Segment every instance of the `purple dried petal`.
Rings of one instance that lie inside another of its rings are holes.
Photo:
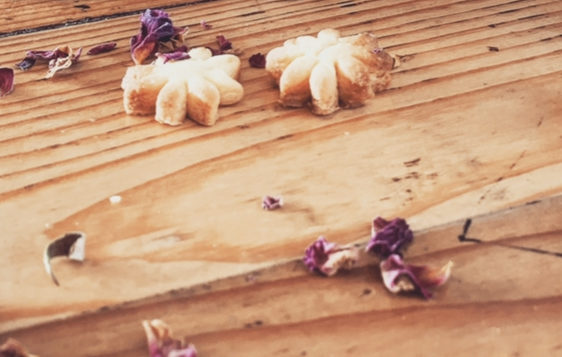
[[[17,67],[22,70],[27,70],[31,68],[35,64],[37,60],[51,61],[60,58],[67,57],[69,52],[68,51],[69,46],[66,46],[61,49],[57,47],[55,50],[49,51],[42,50],[32,51],[27,51],[26,56],[20,63],[16,64],[16,68]]]
[[[197,352],[193,344],[188,344],[184,341],[173,338],[171,329],[163,321],[155,319],[151,321],[143,321],[143,326],[146,334],[149,352],[149,357],[197,357]]]
[[[380,267],[384,284],[389,291],[396,293],[403,291],[418,291],[427,299],[431,298],[432,294],[430,290],[442,285],[449,279],[452,266],[452,262],[448,263],[439,270],[433,269],[427,266],[419,266],[406,264],[399,255],[393,254],[380,263]]]
[[[208,23],[204,20],[201,20],[200,23],[201,27],[206,30],[211,29],[212,27],[212,25]]]
[[[159,46],[159,42],[163,42],[170,41],[173,37],[181,35],[186,30],[182,28],[173,26],[172,21],[164,10],[155,10],[147,9],[142,15],[140,19],[141,23],[141,27],[139,33],[132,37],[130,42],[131,46],[131,54],[132,58],[136,64],[140,64],[147,58],[155,54],[158,50]]]
[[[37,357],[36,355],[30,354],[22,344],[17,340],[12,338],[8,338],[0,347],[0,357]]]
[[[163,63],[165,63],[169,61],[176,61],[183,60],[191,58],[189,54],[188,55],[188,50],[187,46],[183,46],[178,48],[173,52],[165,53],[158,53],[156,54],[159,59],[162,59]]]
[[[14,73],[13,69],[9,68],[0,68],[0,97],[6,96],[12,92],[14,87]]]
[[[260,53],[255,53],[257,54],[253,54],[249,59],[250,66],[256,68],[265,68],[266,64],[266,59],[264,55]]]
[[[35,64],[36,60],[35,58],[26,56],[22,61],[16,64],[16,68],[17,67],[21,70],[25,70],[23,71],[30,69]]]
[[[312,244],[306,249],[303,261],[304,263],[310,271],[320,273],[327,276],[335,275],[340,268],[347,269],[351,269],[359,259],[358,251],[354,248],[344,248],[340,247],[335,243],[331,243],[321,236]]]
[[[94,46],[87,51],[87,55],[95,55],[105,53],[111,51],[116,48],[117,43],[115,42],[108,42],[110,43],[106,43]]]
[[[219,45],[219,49],[220,51],[224,51],[232,49],[232,43],[228,40],[222,35],[220,35],[216,36],[217,45]]]
[[[382,259],[383,259],[393,254],[400,254],[402,249],[407,245],[413,241],[413,234],[405,220],[401,218],[396,218],[390,222],[378,216],[373,222],[372,229],[372,238],[368,243],[366,249],[368,251],[377,254]]]
[[[273,210],[281,208],[283,205],[283,198],[280,196],[276,197],[270,196],[265,196],[262,201],[262,208],[266,210]]]

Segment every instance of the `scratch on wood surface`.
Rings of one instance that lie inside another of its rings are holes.
[[[479,244],[485,244],[494,245],[517,250],[533,253],[553,256],[558,257],[562,257],[562,252],[551,251],[537,248],[528,247],[517,245],[513,245],[500,242],[484,241],[478,238],[467,237],[468,231],[472,224],[472,219],[468,218],[464,223],[462,233],[456,238],[462,243],[469,242]],[[561,232],[560,230],[556,232]]]

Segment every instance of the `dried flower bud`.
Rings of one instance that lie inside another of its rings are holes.
[[[377,254],[382,259],[383,259],[393,254],[400,254],[402,249],[413,241],[413,234],[405,220],[401,218],[396,218],[390,222],[378,216],[373,222],[372,227],[372,236],[366,247],[367,251]]]
[[[13,69],[9,68],[0,68],[0,97],[6,96],[12,92],[14,87],[14,73]]]
[[[448,263],[439,270],[434,269],[427,266],[419,266],[406,264],[399,255],[393,254],[380,263],[380,267],[384,283],[387,289],[393,293],[397,293],[403,291],[418,291],[427,299],[432,296],[431,290],[444,284],[449,278],[452,266],[452,262]]]
[[[316,241],[307,248],[303,260],[308,269],[322,274],[327,276],[331,276],[337,273],[339,269],[351,269],[359,259],[359,253],[355,247],[341,247],[335,243],[330,243],[323,237],[319,237]]]

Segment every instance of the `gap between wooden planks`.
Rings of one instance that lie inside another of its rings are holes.
[[[474,218],[466,236],[482,240],[482,244],[460,243],[456,238],[463,233],[464,220],[416,232],[412,247],[421,252],[432,245],[432,254],[404,254],[411,262],[438,265],[451,258],[456,263],[450,281],[436,293],[434,300],[424,301],[412,295],[394,296],[384,289],[375,265],[364,266],[328,279],[307,272],[299,258],[271,267],[185,289],[178,289],[149,298],[109,307],[25,329],[5,332],[0,338],[14,337],[25,343],[30,350],[51,356],[60,356],[71,349],[74,356],[138,356],[147,352],[140,322],[144,319],[162,318],[172,326],[178,336],[183,336],[196,345],[202,356],[226,355],[235,348],[235,355],[252,356],[300,355],[317,356],[351,353],[357,355],[368,355],[370,351],[377,351],[377,355],[409,355],[415,351],[424,355],[449,355],[472,356],[476,352],[493,355],[554,355],[560,350],[559,332],[562,324],[556,313],[562,306],[562,289],[557,274],[562,268],[562,258],[546,254],[539,254],[514,248],[539,248],[545,251],[562,253],[562,219],[562,195]]]

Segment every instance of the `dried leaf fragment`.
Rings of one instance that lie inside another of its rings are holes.
[[[189,344],[184,340],[175,339],[172,335],[172,331],[164,321],[158,319],[154,319],[150,321],[144,320],[142,324],[146,334],[149,352],[150,357],[197,357],[197,352],[193,344]]]
[[[0,347],[0,357],[39,357],[36,355],[34,355],[28,352],[24,346],[17,340],[12,338],[8,338]]]
[[[13,69],[9,68],[0,68],[0,97],[6,96],[12,92],[14,87],[14,73]]]
[[[380,263],[380,268],[384,284],[387,289],[393,293],[398,293],[404,291],[418,291],[428,300],[432,295],[431,290],[446,283],[450,275],[453,263],[450,261],[440,269],[436,269],[425,266],[421,266],[406,264],[398,254],[392,254]]]
[[[325,238],[321,236],[306,249],[303,261],[309,270],[313,272],[317,272],[324,275],[329,276],[335,275],[340,269],[351,270],[359,259],[359,251],[354,247],[341,247],[337,244],[328,242]]]
[[[47,272],[51,277],[53,281],[57,286],[60,285],[52,269],[50,262],[51,259],[58,256],[65,256],[72,260],[83,261],[85,257],[85,247],[86,235],[81,232],[71,232],[73,233],[68,233],[61,237],[51,242],[46,248],[44,252],[43,259],[44,265]]]

